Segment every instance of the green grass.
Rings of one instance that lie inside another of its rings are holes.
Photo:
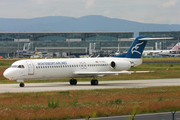
[[[110,116],[125,115],[130,114],[132,115],[137,114],[163,112],[167,112],[176,110],[180,110],[180,86],[172,86],[170,87],[160,87],[138,88],[114,89],[105,89],[91,90],[61,91],[43,92],[21,93],[6,93],[0,94],[0,109],[1,113],[0,115],[0,119],[14,119],[15,115],[19,120],[30,119],[61,119],[66,118],[66,119],[90,117],[97,117]],[[28,113],[25,115],[20,113]]]

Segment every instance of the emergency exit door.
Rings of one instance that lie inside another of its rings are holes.
[[[32,62],[28,61],[27,60],[28,70],[28,75],[33,75],[34,73],[34,66]]]

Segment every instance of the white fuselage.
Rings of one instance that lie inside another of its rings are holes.
[[[45,79],[64,78],[73,78],[88,77],[92,77],[97,75],[83,75],[73,74],[76,72],[94,72],[113,71],[121,71],[131,69],[129,68],[137,66],[142,63],[142,59],[124,58],[70,58],[68,59],[39,59],[21,60],[14,62],[10,68],[6,69],[5,73],[4,71],[4,76],[10,80],[24,80],[41,79]],[[111,63],[113,61],[116,63],[116,67],[112,68]]]

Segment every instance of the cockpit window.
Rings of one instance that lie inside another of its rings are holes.
[[[17,65],[11,65],[10,69],[11,68],[17,68]]]
[[[21,64],[20,66],[19,64],[18,68],[22,68]]]
[[[24,68],[24,65],[18,65],[18,68]]]
[[[24,65],[11,65],[10,69],[11,68],[24,68]]]

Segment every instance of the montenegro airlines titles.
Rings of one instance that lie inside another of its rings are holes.
[[[117,75],[120,73],[125,74],[130,74],[134,71],[126,71],[132,67],[135,67],[141,64],[142,62],[141,56],[145,46],[147,42],[147,40],[151,40],[152,38],[143,37],[141,36],[142,37],[137,37],[134,41],[127,53],[119,55],[114,57],[104,58],[82,58],[60,59],[38,59],[20,60],[13,63],[9,68],[5,70],[3,74],[8,80],[12,80],[17,82],[21,82],[19,87],[24,87],[24,80],[45,79],[66,78],[71,78],[70,83],[72,85],[76,85],[78,81],[74,78],[85,78],[90,77],[94,78],[91,81],[91,85],[98,85],[98,82],[97,77],[99,77]],[[162,38],[165,39],[172,39],[170,38]]]

